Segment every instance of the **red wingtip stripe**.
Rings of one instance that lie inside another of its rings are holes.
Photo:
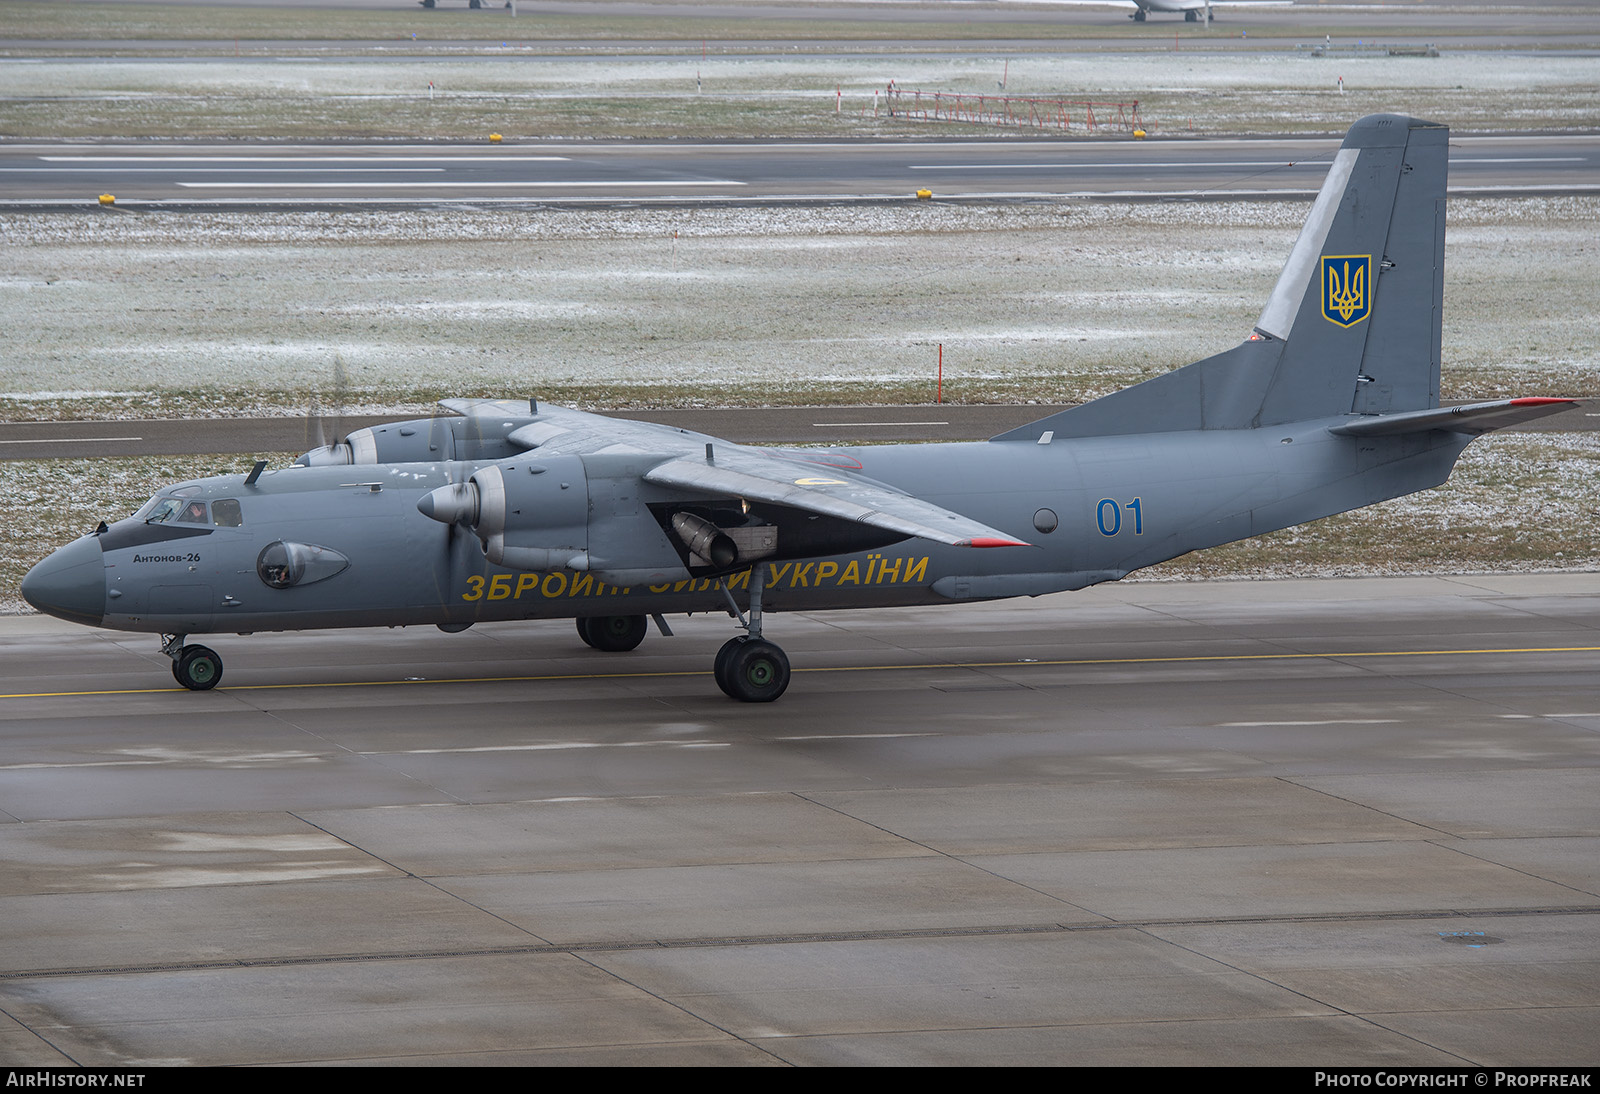
[[[1524,397],[1510,400],[1510,406],[1539,406],[1559,404],[1569,404],[1576,405],[1578,400],[1570,398],[1550,397]]]
[[[990,537],[978,537],[967,541],[963,545],[978,548],[1010,547],[1019,546],[1033,546],[1026,542],[1009,539]]]

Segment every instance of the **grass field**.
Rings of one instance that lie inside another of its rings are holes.
[[[1457,132],[1528,129],[1582,130],[1600,127],[1600,57],[1458,56],[1434,59],[1364,58],[1330,63],[1292,55],[1038,54],[1004,60],[986,56],[906,57],[517,58],[383,60],[357,63],[317,57],[197,61],[57,59],[42,64],[0,60],[0,135],[19,138],[115,137],[297,139],[464,139],[500,132],[509,139],[814,137],[1007,135],[1032,131],[889,117],[874,101],[891,79],[900,88],[993,95],[1003,74],[1008,96],[1135,102],[1154,134],[1338,133],[1355,117],[1384,111],[1447,119]]]
[[[963,402],[1053,402],[1086,400],[1230,346],[1250,332],[1306,212],[1305,202],[968,206],[910,203],[875,207],[309,212],[16,214],[6,218],[8,268],[0,277],[0,325],[9,335],[0,417],[22,419],[302,413],[314,392],[327,402],[336,359],[345,365],[349,409],[426,411],[437,397],[526,395],[591,407],[928,402],[939,344],[944,346],[946,397]],[[1535,393],[1600,396],[1600,328],[1584,321],[1600,271],[1600,198],[1455,200],[1447,240],[1444,396],[1459,399]]]
[[[1253,28],[1247,21],[1209,30],[1179,23],[983,20],[994,5],[972,7],[972,20],[770,19],[760,3],[743,19],[670,18],[594,2],[591,14],[511,19],[501,11],[54,3],[0,2],[0,138],[124,137],[298,139],[463,139],[499,132],[511,139],[923,136],[998,132],[970,125],[922,122],[873,111],[874,93],[887,87],[953,92],[1033,96],[1137,102],[1152,131],[1158,134],[1338,133],[1364,113],[1395,112],[1447,119],[1457,132],[1600,127],[1600,56],[1493,50],[1457,51],[1438,58],[1368,56],[1316,59],[1296,46],[1321,40],[1327,29],[1308,21]],[[1241,52],[1241,33],[1253,34],[1258,45]],[[1407,39],[1406,28],[1388,28],[1389,39]],[[916,11],[906,4],[872,11]]]

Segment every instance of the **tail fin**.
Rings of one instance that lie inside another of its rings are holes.
[[[1032,440],[1048,429],[1060,438],[1206,429],[1240,429],[1349,414],[1376,414],[1438,407],[1448,136],[1446,126],[1397,115],[1373,115],[1351,126],[1250,340],[1230,350],[1076,408],[998,436],[994,440]]]

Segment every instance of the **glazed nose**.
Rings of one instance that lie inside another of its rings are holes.
[[[98,626],[104,615],[106,596],[105,569],[101,547],[97,537],[85,536],[56,551],[31,569],[22,581],[20,590],[24,599],[37,610],[69,621]]]

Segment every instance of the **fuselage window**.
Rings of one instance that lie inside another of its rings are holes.
[[[257,562],[258,574],[263,582],[272,588],[287,588],[295,584],[303,574],[303,568],[298,566],[287,544],[279,541],[267,545],[260,553]]]
[[[219,527],[241,527],[243,523],[241,510],[239,501],[234,499],[220,499],[212,503],[212,511],[213,523]]]
[[[349,559],[328,547],[276,540],[262,549],[257,558],[257,570],[259,578],[269,587],[282,589],[324,580],[340,573],[349,566]]]

